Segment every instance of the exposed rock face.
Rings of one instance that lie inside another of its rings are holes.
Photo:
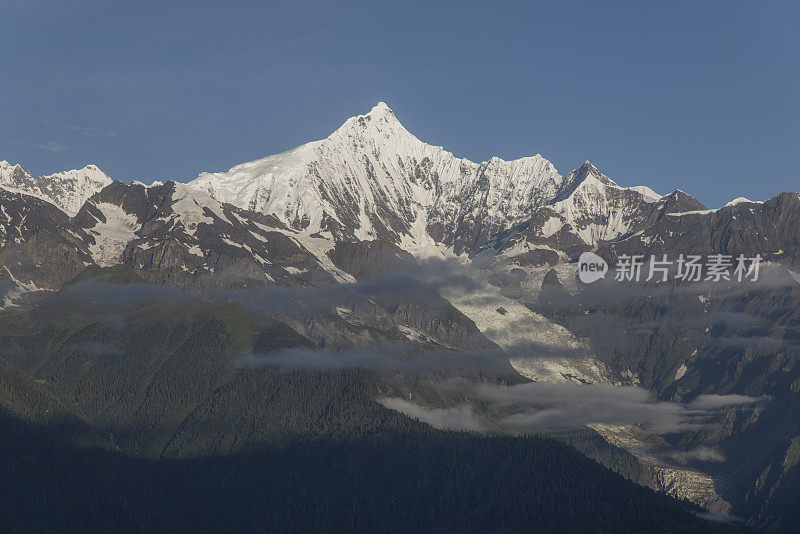
[[[547,273],[542,283],[542,289],[538,296],[539,300],[540,306],[546,309],[551,308],[558,305],[558,303],[563,302],[570,296],[559,279],[556,271],[551,269]]]
[[[57,289],[70,280],[92,262],[86,242],[86,236],[74,230],[68,217],[53,205],[34,197],[0,189],[0,278],[10,282],[9,287],[35,289]]]
[[[493,349],[498,347],[482,334],[473,321],[458,310],[449,302],[440,296],[436,288],[415,279],[416,265],[413,256],[392,244],[379,241],[353,243],[339,243],[329,254],[336,265],[359,280],[364,281],[363,289],[392,321],[407,328],[406,332],[412,337],[415,332],[443,346],[470,350]]]
[[[569,174],[566,180],[567,185],[551,203],[534,211],[531,218],[508,231],[497,235],[488,246],[510,258],[520,256],[520,261],[525,262],[532,253],[544,250],[560,251],[568,258],[577,258],[581,252],[595,249],[601,243],[622,240],[650,227],[670,213],[701,209],[705,208],[692,197],[680,191],[661,197],[645,187],[621,188],[587,161],[578,169]]]
[[[399,273],[412,274],[416,264],[414,257],[396,245],[381,241],[361,241],[357,242],[339,242],[327,253],[335,265],[360,280],[366,280],[374,278],[386,273]]]
[[[688,402],[704,394],[737,394],[763,400],[755,405],[721,408],[711,424],[688,433],[671,443],[683,450],[717,450],[710,458],[699,456],[688,467],[714,475],[714,493],[732,505],[733,514],[744,514],[760,524],[772,523],[789,510],[781,501],[798,484],[797,471],[784,467],[791,454],[793,437],[800,435],[800,419],[794,416],[800,403],[800,284],[783,264],[762,265],[759,283],[643,283],[625,286],[599,283],[584,287],[574,295],[538,300],[533,307],[580,337],[590,340],[593,349],[620,375],[626,374],[664,400]],[[668,464],[643,451],[643,461],[649,462],[678,495],[699,495],[707,485],[708,476],[684,476],[685,467]],[[651,249],[636,249],[637,253],[676,251],[656,241]],[[709,253],[715,249],[694,248],[693,252]],[[710,493],[701,502],[717,499]]]
[[[312,287],[333,283],[334,279],[320,264],[316,258],[292,238],[292,232],[270,218],[242,211],[232,206],[221,204],[205,195],[173,182],[149,188],[139,185],[126,185],[116,182],[91,198],[75,218],[75,224],[83,228],[93,241],[90,247],[95,262],[101,265],[126,264],[150,283],[177,285],[201,291],[239,288],[251,285],[265,285],[287,287]]]
[[[800,224],[800,196],[796,193],[783,193],[762,203],[742,202],[727,205],[717,210],[687,210],[673,211],[667,216],[661,217],[637,235],[617,243],[610,243],[603,249],[612,255],[625,254],[658,254],[679,251],[686,254],[720,253],[725,254],[744,254],[750,257],[760,253],[765,261],[776,261],[791,265],[800,265],[800,234],[797,230]]]

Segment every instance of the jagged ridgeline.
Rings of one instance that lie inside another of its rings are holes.
[[[663,196],[644,186],[621,187],[589,162],[562,176],[543,156],[475,163],[415,138],[382,102],[367,113],[349,119],[326,139],[184,182],[116,182],[96,166],[35,178],[20,166],[0,161],[0,360],[7,434],[4,470],[8,482],[33,477],[40,485],[7,483],[4,518],[54,530],[63,518],[118,529],[129,516],[151,530],[207,529],[359,530],[524,529],[629,531],[735,529],[736,524],[701,522],[695,506],[676,502],[665,493],[768,530],[800,528],[797,512],[800,367],[800,195],[788,192],[760,203],[741,198],[712,210],[681,190]],[[435,430],[376,403],[380,397],[400,398],[421,409],[453,408],[466,402],[457,382],[507,385],[526,383],[638,388],[669,406],[687,406],[705,394],[746,400],[704,410],[705,424],[664,434],[640,422],[559,430],[552,442],[496,423],[508,413],[484,403],[473,406],[488,436]],[[578,281],[576,260],[590,250],[611,261],[622,255],[761,254],[764,273],[758,285],[712,287],[652,282],[620,290]],[[418,364],[360,365],[362,353],[379,353],[393,361],[460,361],[442,368],[427,363],[427,374],[405,372]],[[31,503],[48,503],[53,513],[36,522]],[[356,364],[330,369],[329,354],[343,355]],[[277,365],[263,365],[263,355],[279,358]],[[297,357],[310,365],[285,364]]]

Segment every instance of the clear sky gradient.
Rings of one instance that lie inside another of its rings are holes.
[[[37,175],[94,163],[122,180],[191,179],[202,171],[217,171],[327,136],[349,116],[367,112],[378,100],[387,102],[407,128],[423,140],[479,162],[495,155],[508,159],[541,152],[564,174],[588,159],[621,185],[647,184],[662,194],[680,187],[713,207],[739,196],[760,200],[785,190],[800,191],[800,2],[522,2],[518,3],[338,2],[160,2],[0,0],[0,113],[0,158],[19,163]]]

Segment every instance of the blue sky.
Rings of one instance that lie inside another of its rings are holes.
[[[800,2],[533,2],[519,3],[335,2],[157,2],[0,0],[0,109],[4,126],[0,132],[0,158],[19,163],[37,175],[95,163],[120,180],[191,179],[202,171],[220,170],[326,136],[350,116],[368,111],[377,101],[386,100],[406,127],[424,141],[443,146],[457,155],[480,161],[495,155],[508,159],[541,152],[564,174],[588,159],[622,185],[647,184],[662,194],[681,187],[712,207],[738,196],[763,199],[785,190],[800,190],[797,159],[800,143]]]

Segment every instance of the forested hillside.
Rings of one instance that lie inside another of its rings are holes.
[[[288,531],[400,531],[683,532],[730,531],[735,526],[699,519],[697,509],[627,481],[557,440],[540,437],[483,436],[471,433],[437,430],[381,406],[375,399],[392,391],[392,378],[370,370],[282,371],[266,367],[243,369],[236,363],[242,354],[286,347],[308,347],[310,342],[288,326],[233,305],[212,304],[179,294],[147,293],[140,288],[125,301],[123,285],[106,307],[86,308],[93,295],[60,292],[29,313],[3,316],[0,328],[0,397],[3,431],[0,441],[0,527],[7,531]]]

